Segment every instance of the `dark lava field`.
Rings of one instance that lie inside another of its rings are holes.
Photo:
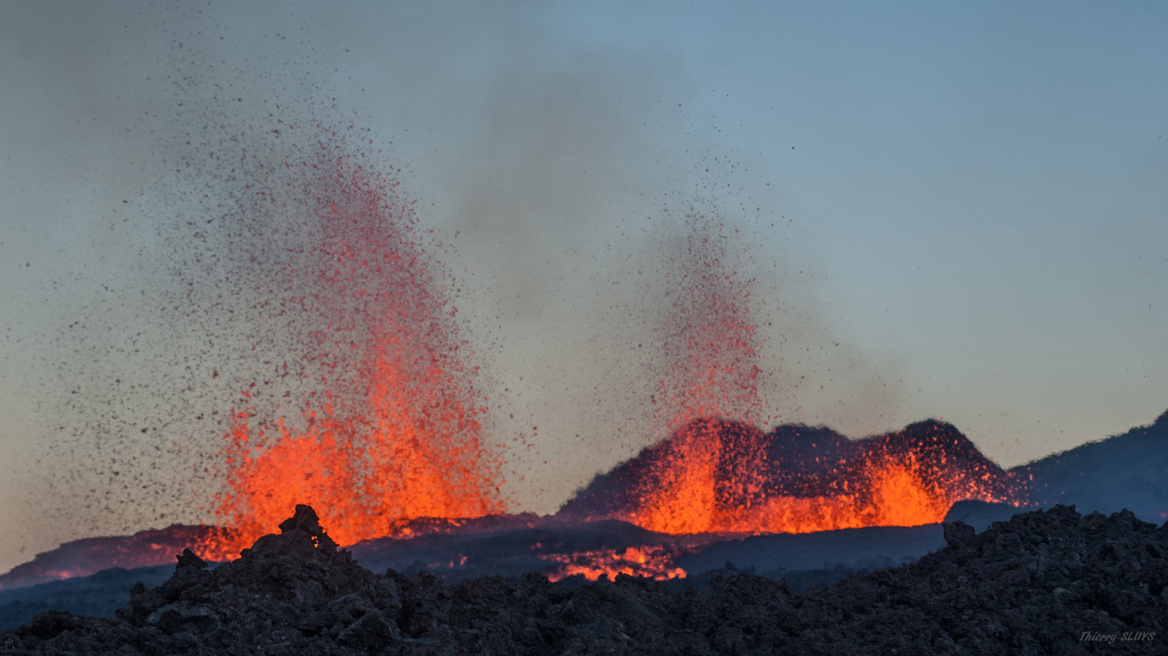
[[[486,576],[450,585],[431,574],[376,573],[360,566],[328,537],[311,508],[301,505],[277,535],[265,535],[237,559],[212,570],[196,556],[184,551],[170,580],[151,590],[136,584],[128,604],[112,618],[93,618],[52,610],[0,637],[1,654],[743,654],[766,653],[845,654],[1159,654],[1168,653],[1164,636],[1168,606],[1168,526],[1143,522],[1128,512],[1081,515],[1073,508],[1061,505],[996,522],[979,534],[963,522],[944,524],[947,546],[908,565],[849,575],[834,585],[795,592],[787,583],[728,568],[701,583],[679,586],[621,575],[614,580],[550,582],[537,573],[511,580]]]

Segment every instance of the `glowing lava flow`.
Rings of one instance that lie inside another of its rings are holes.
[[[239,532],[239,544],[244,546],[279,522],[299,502],[319,507],[332,536],[342,545],[389,534],[400,520],[423,517],[472,518],[504,510],[498,492],[497,464],[481,441],[479,415],[486,411],[474,385],[476,367],[466,365],[469,354],[457,334],[453,311],[438,279],[441,272],[412,233],[416,219],[408,203],[395,194],[392,182],[322,145],[322,154],[305,166],[303,199],[313,207],[305,232],[315,237],[281,273],[290,279],[289,288],[305,291],[282,308],[310,327],[301,352],[284,354],[308,362],[314,372],[298,418],[265,416],[253,402],[254,382],[243,394],[243,408],[235,410],[225,452],[227,492],[219,498],[218,515]]]
[[[539,554],[539,558],[559,565],[546,574],[549,580],[554,582],[573,576],[581,575],[588,580],[596,581],[602,576],[614,581],[618,574],[650,578],[661,580],[687,578],[686,570],[672,565],[678,554],[659,546],[628,547],[623,550],[607,549],[569,553],[549,553]]]

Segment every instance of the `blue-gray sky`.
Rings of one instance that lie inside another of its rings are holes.
[[[0,571],[60,542],[115,526],[120,532],[193,519],[177,497],[167,518],[77,502],[100,497],[100,481],[61,474],[61,466],[86,467],[87,457],[47,456],[54,441],[83,430],[97,403],[129,415],[191,401],[151,378],[151,390],[92,399],[87,410],[50,416],[75,377],[149,368],[151,354],[175,347],[146,329],[140,352],[111,356],[101,335],[68,332],[78,318],[109,331],[131,329],[101,290],[135,288],[141,254],[164,250],[151,226],[170,219],[183,182],[163,173],[169,145],[179,130],[197,130],[175,105],[174,77],[191,76],[198,94],[217,87],[246,98],[240,112],[319,91],[390,147],[423,222],[445,235],[453,249],[441,257],[465,282],[459,310],[487,359],[504,407],[492,426],[497,441],[537,424],[532,451],[512,456],[510,489],[518,508],[550,513],[591,476],[655,440],[635,343],[653,341],[652,257],[680,207],[696,197],[716,208],[758,282],[766,355],[773,370],[767,405],[774,422],[824,423],[858,438],[934,415],[953,422],[995,461],[1007,467],[1150,422],[1168,407],[1168,8],[1162,3],[1033,3],[515,2],[211,3],[198,7],[146,2],[10,2],[0,11],[0,321]],[[47,499],[46,481],[53,477],[94,488]]]

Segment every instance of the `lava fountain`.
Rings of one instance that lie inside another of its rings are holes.
[[[499,461],[482,442],[482,417],[487,405],[475,384],[477,368],[469,362],[473,354],[460,338],[444,270],[425,252],[412,205],[400,192],[400,182],[375,170],[364,157],[336,144],[335,135],[306,156],[282,165],[299,171],[290,201],[303,205],[278,229],[297,233],[294,247],[279,239],[284,251],[262,267],[267,286],[279,289],[271,315],[280,317],[279,325],[293,325],[296,338],[288,342],[298,352],[285,353],[273,376],[294,379],[301,387],[289,386],[275,403],[257,401],[271,381],[246,381],[232,415],[224,449],[226,490],[217,500],[216,515],[236,532],[243,547],[277,523],[299,502],[321,508],[332,536],[343,545],[389,534],[394,523],[414,517],[466,518],[501,512]]]
[[[986,458],[954,427],[939,421],[920,422],[889,434],[854,441],[823,427],[784,425],[763,433],[761,343],[752,314],[754,281],[730,267],[727,242],[716,219],[694,213],[673,240],[674,265],[664,278],[668,291],[653,407],[667,437],[592,481],[552,517],[508,516],[500,493],[499,459],[483,441],[486,399],[478,387],[472,352],[460,338],[445,272],[425,251],[414,212],[392,176],[384,176],[346,149],[322,144],[318,152],[286,166],[284,201],[242,205],[241,229],[225,229],[219,248],[239,265],[229,270],[259,327],[241,339],[271,371],[270,377],[240,383],[223,450],[225,489],[214,508],[225,528],[177,526],[124,538],[102,538],[70,544],[6,575],[11,585],[91,573],[105,561],[129,567],[169,563],[176,545],[189,543],[208,560],[229,560],[303,502],[319,508],[332,536],[342,546],[365,542],[365,554],[447,545],[479,545],[428,565],[438,572],[485,566],[480,560],[530,557],[549,578],[633,575],[662,579],[685,578],[688,573],[676,563],[687,554],[743,534],[800,533],[875,526],[912,526],[941,522],[952,503],[967,499],[1022,504],[1025,485]],[[589,539],[572,546],[548,538],[567,526]],[[633,537],[600,520],[618,519],[652,532]],[[507,548],[481,553],[492,534]],[[419,548],[405,545],[426,535]],[[270,352],[288,359],[265,361]]]
[[[700,213],[691,207],[682,232],[667,245],[671,266],[664,277],[668,303],[661,342],[662,356],[657,372],[658,390],[653,400],[659,424],[674,432],[675,438],[655,448],[654,478],[641,480],[637,508],[621,517],[648,529],[668,533],[696,533],[709,529],[713,488],[708,484],[717,444],[701,431],[686,426],[698,418],[731,414],[746,421],[759,422],[761,405],[757,386],[761,372],[755,325],[750,316],[754,279],[747,279],[727,265],[727,240],[716,215]]]
[[[1021,504],[1024,498],[1014,477],[987,459],[955,427],[939,422],[922,422],[897,433],[855,441],[823,428],[784,425],[767,434],[753,426],[761,423],[761,344],[753,314],[755,280],[734,269],[732,254],[717,215],[690,210],[684,236],[672,243],[671,269],[666,276],[670,302],[665,323],[657,405],[659,424],[666,427],[670,436],[596,479],[560,509],[564,517],[617,518],[656,532],[671,534],[726,533],[798,533],[870,526],[912,526],[940,522],[952,504],[965,499]]]

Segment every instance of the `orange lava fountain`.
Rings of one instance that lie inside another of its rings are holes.
[[[682,429],[686,423],[700,417],[732,412],[746,421],[758,421],[760,404],[757,385],[761,370],[750,307],[753,281],[726,267],[727,249],[726,239],[719,231],[720,221],[697,213],[691,208],[684,242],[673,244],[674,270],[666,274],[671,302],[669,320],[670,330],[664,341],[665,367],[659,384],[661,399],[659,419],[672,430],[681,430],[673,448],[661,453],[655,484],[640,491],[641,507],[625,518],[649,530],[674,533],[697,533],[714,525],[710,513],[713,506],[712,468],[717,445],[705,431]]]
[[[668,534],[721,533],[801,533],[870,526],[914,526],[941,522],[953,503],[966,499],[1021,504],[1021,487],[1012,475],[981,457],[966,439],[946,424],[923,422],[898,433],[853,443],[852,452],[834,455],[836,465],[808,478],[803,485],[784,484],[778,470],[802,468],[806,463],[771,460],[772,437],[714,420],[697,420],[657,448],[663,455],[654,454],[638,489],[650,491],[629,509],[616,515],[649,530]],[[737,439],[746,432],[750,439]]]
[[[870,526],[910,526],[941,522],[952,503],[965,499],[1022,503],[1021,487],[1012,476],[984,458],[968,440],[948,424],[923,422],[898,433],[854,442],[833,433],[817,445],[815,436],[801,437],[797,426],[767,435],[749,425],[761,423],[759,387],[763,381],[757,325],[752,316],[754,280],[736,270],[718,218],[690,211],[685,233],[670,248],[672,269],[666,277],[671,304],[664,331],[662,368],[659,374],[658,420],[671,436],[603,476],[560,510],[565,516],[618,518],[656,532],[672,534],[723,533],[798,533]],[[730,422],[719,417],[732,417],[745,423]]]
[[[385,535],[401,520],[422,517],[453,518],[478,517],[505,509],[499,495],[498,463],[482,443],[480,416],[487,409],[474,384],[477,367],[467,366],[468,350],[458,336],[454,309],[442,291],[441,268],[427,256],[414,232],[416,219],[411,206],[397,192],[397,183],[322,145],[321,155],[304,164],[304,198],[310,199],[313,241],[281,273],[293,281],[287,289],[308,290],[282,308],[312,327],[302,352],[284,355],[306,361],[315,373],[305,383],[313,390],[301,404],[298,418],[264,416],[254,400],[255,382],[243,391],[242,408],[234,410],[225,450],[227,491],[219,499],[217,514],[238,533],[238,544],[243,547],[278,523],[298,503],[319,508],[333,538],[343,545]]]

